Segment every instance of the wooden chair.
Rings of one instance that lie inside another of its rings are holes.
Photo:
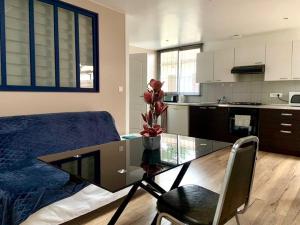
[[[233,217],[235,217],[238,225],[240,225],[238,215],[239,213],[243,213],[247,210],[254,176],[255,166],[259,140],[254,136],[249,136],[236,141],[232,148],[227,167],[222,189],[220,195],[214,192],[197,185],[185,185],[172,190],[160,196],[157,202],[157,208],[159,212],[157,220],[157,225],[160,225],[163,217],[176,224],[207,225],[219,225],[224,224]]]

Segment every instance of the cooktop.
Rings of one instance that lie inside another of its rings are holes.
[[[227,104],[234,105],[262,105],[262,103],[256,102],[231,102]]]

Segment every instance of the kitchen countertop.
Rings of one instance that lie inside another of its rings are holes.
[[[287,104],[272,104],[254,105],[238,105],[224,104],[220,104],[212,102],[194,103],[181,103],[165,102],[165,103],[169,105],[173,105],[192,106],[209,106],[226,107],[230,107],[249,108],[253,108],[272,109],[276,109],[293,110],[300,110],[300,107],[291,106]]]

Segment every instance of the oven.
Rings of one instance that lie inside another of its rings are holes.
[[[257,136],[258,134],[258,122],[259,110],[256,108],[250,108],[234,107],[230,107],[229,110],[229,133],[234,136],[239,137],[243,137],[251,135],[253,135]]]

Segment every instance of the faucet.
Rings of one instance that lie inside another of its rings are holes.
[[[226,97],[227,96],[222,96],[221,98],[217,99],[218,104],[223,104],[227,102]]]

